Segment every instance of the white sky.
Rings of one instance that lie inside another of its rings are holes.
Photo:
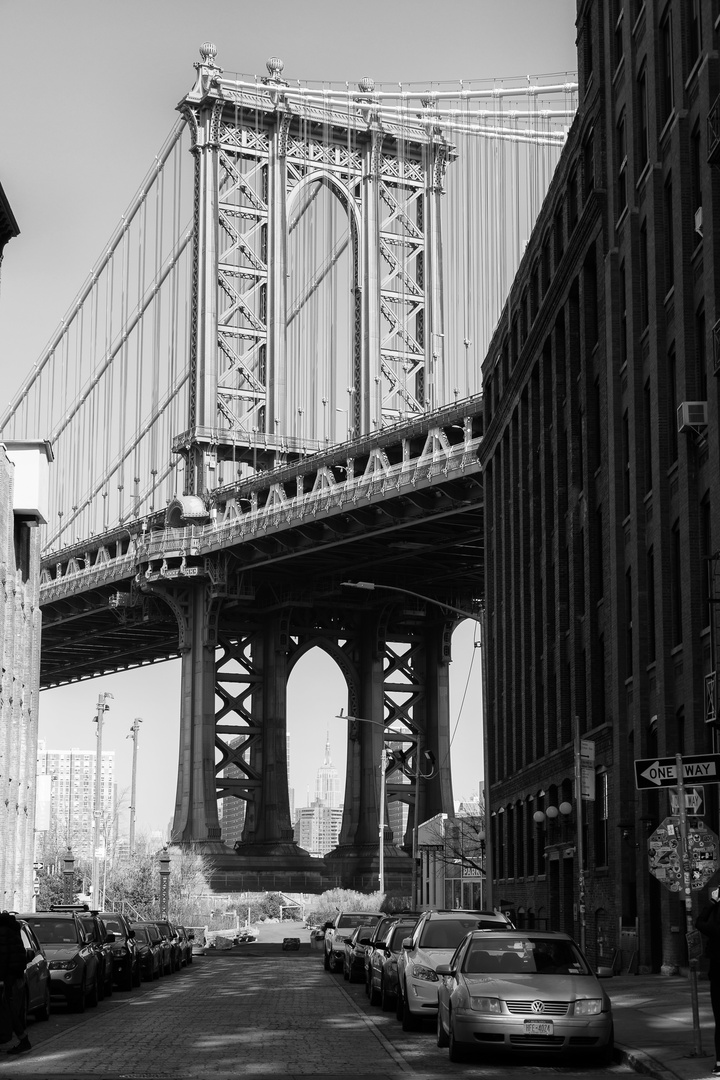
[[[367,75],[381,82],[468,79],[571,71],[575,69],[575,0],[366,0],[361,4],[344,0],[275,0],[272,4],[217,0],[25,0],[0,0],[3,83],[3,132],[0,144],[0,179],[22,232],[5,248],[0,291],[0,369],[3,410],[62,318],[133,196],[175,120],[175,106],[193,84],[200,43],[211,40],[217,47],[217,63],[228,72],[264,74],[267,57],[281,56],[287,79],[355,82]],[[129,733],[134,717],[143,717],[139,738],[137,820],[140,831],[165,827],[173,815],[176,788],[179,700],[179,664],[173,663],[41,693],[40,734],[51,749],[94,747],[94,706],[101,691],[114,693],[103,734],[103,749],[115,750],[119,792],[129,795],[132,749]],[[347,706],[343,680],[327,657],[310,653],[289,680],[290,778],[297,806],[304,805],[307,787],[312,796],[329,729],[333,762],[345,776],[345,726],[333,716]],[[455,799],[475,793],[482,776],[480,650],[473,648],[474,624],[466,622],[455,632],[451,685],[452,764]]]

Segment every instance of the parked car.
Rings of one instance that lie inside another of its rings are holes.
[[[41,945],[48,962],[51,980],[50,987],[51,997],[63,998],[73,1011],[83,1012],[87,1005],[94,1007],[98,1004],[100,965],[96,951],[87,937],[76,912],[71,910],[28,913],[21,913],[19,917],[27,922]]]
[[[92,944],[97,954],[100,967],[99,974],[98,994],[101,1001],[106,995],[110,996],[113,991],[113,983],[114,979],[112,945],[116,935],[107,929],[103,921],[96,912],[88,911],[78,911],[78,916],[85,930],[86,935]]]
[[[193,955],[203,955],[205,947],[205,927],[187,927],[186,929],[191,938]]]
[[[399,918],[408,919],[412,918],[414,926],[420,913],[411,912],[403,913],[384,914],[374,927],[373,934],[366,950],[365,961],[365,984],[366,994],[370,997],[370,975],[374,953],[377,947],[382,945],[387,935],[389,929]]]
[[[382,917],[380,913],[366,912],[348,912],[339,912],[335,919],[325,924],[324,952],[324,969],[334,972],[341,970],[344,960],[344,950],[345,942],[359,925],[375,925]]]
[[[134,933],[134,939],[139,956],[141,975],[144,980],[148,981],[158,979],[162,973],[163,951],[162,940],[156,927],[152,924],[147,924],[140,922],[130,923]]]
[[[176,927],[181,942],[182,958],[183,965],[186,966],[192,963],[193,951],[193,946],[194,932],[182,926]]]
[[[18,917],[23,944],[25,948],[27,961],[24,976],[26,990],[25,1001],[26,1013],[32,1013],[37,1019],[45,1021],[49,1019],[51,1003],[51,976],[48,962],[41,945],[29,924],[22,918]]]
[[[451,1061],[463,1060],[469,1048],[492,1048],[497,1050],[566,1053],[586,1050],[596,1064],[606,1067],[613,1062],[613,1023],[610,999],[584,956],[570,936],[559,932],[478,931],[467,934],[447,964],[437,965],[438,983],[437,1044],[448,1048]],[[611,974],[610,968],[600,974]]]
[[[356,928],[351,937],[344,942],[343,966],[343,975],[345,980],[352,982],[359,981],[364,978],[365,964],[365,953],[374,929],[373,925],[361,925]]]
[[[141,977],[138,951],[134,941],[134,933],[131,928],[128,919],[122,913],[109,911],[100,911],[99,915],[102,919],[108,931],[113,933],[115,938],[111,947],[113,958],[113,977],[115,985],[124,990],[131,990],[133,986],[140,986]]]
[[[404,939],[397,963],[398,986],[396,1004],[396,1012],[405,1031],[413,1030],[424,1016],[434,1019],[437,1011],[437,992],[439,980],[435,970],[438,963],[447,963],[460,942],[469,931],[481,929],[502,929],[513,928],[510,919],[498,912],[486,912],[454,910],[434,910],[423,913],[411,937]]]
[[[174,972],[174,954],[171,937],[168,935],[167,930],[164,934],[160,924],[155,921],[146,925],[152,925],[159,936],[159,940],[161,949],[161,975],[168,975]]]
[[[384,938],[376,943],[372,951],[368,987],[368,994],[371,1004],[381,1004],[383,1010],[389,1011],[395,1004],[397,993],[397,963],[402,947],[402,941],[413,934],[419,915],[409,920],[396,918],[385,931]]]
[[[172,973],[181,968],[181,957],[180,944],[176,934],[175,927],[170,922],[154,920],[157,927],[162,937],[168,941],[170,946],[169,955],[169,967],[166,960],[165,974]]]

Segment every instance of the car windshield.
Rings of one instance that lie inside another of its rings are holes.
[[[75,924],[72,920],[56,919],[39,919],[37,920],[28,920],[40,941],[45,944],[76,944],[78,940]]]
[[[574,944],[568,940],[551,940],[543,938],[520,937],[516,934],[501,938],[494,936],[492,940],[474,940],[465,957],[462,970],[468,974],[493,973],[506,973],[562,975],[590,975],[591,971]]]
[[[427,949],[446,949],[454,950],[466,934],[471,930],[482,929],[481,920],[469,916],[433,921],[432,919],[426,922],[421,933],[419,947]]]
[[[358,927],[362,923],[370,923],[374,926],[380,916],[371,915],[365,916],[361,914],[347,914],[339,917],[337,925],[337,928],[345,929]]]
[[[125,930],[120,920],[115,919],[111,916],[105,917],[105,923],[107,930],[122,937],[125,937]]]
[[[136,941],[143,942],[149,942],[148,932],[145,928],[135,927],[135,935]]]
[[[92,919],[87,917],[79,916],[81,922],[85,931],[86,936],[91,940],[98,940],[98,935],[96,931],[96,927]]]

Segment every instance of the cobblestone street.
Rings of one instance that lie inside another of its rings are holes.
[[[308,952],[264,954],[248,952],[198,957],[190,968],[126,996],[119,994],[78,1018],[59,1007],[48,1024],[33,1023],[29,1031],[33,1052],[20,1058],[0,1060],[0,1075],[52,1080],[56,1077],[92,1077],[164,1080],[172,1078],[281,1077],[334,1077],[393,1080],[400,1077],[511,1077],[541,1071],[600,1078],[628,1070],[617,1066],[607,1072],[587,1066],[557,1066],[541,1061],[450,1064],[446,1051],[438,1050],[432,1031],[404,1033],[393,1015],[368,1006],[362,985],[350,984],[324,971],[319,956]]]

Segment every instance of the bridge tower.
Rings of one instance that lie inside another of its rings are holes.
[[[174,439],[174,449],[185,461],[185,490],[168,508],[170,527],[206,521],[220,469],[236,477],[298,460],[339,440],[334,418],[344,414],[343,439],[362,437],[404,416],[426,413],[438,404],[435,381],[443,362],[443,303],[439,206],[445,169],[454,153],[437,126],[429,97],[412,123],[385,119],[371,79],[363,79],[351,104],[328,104],[294,90],[282,77],[283,62],[271,58],[266,78],[253,84],[226,78],[215,62],[215,47],[203,45],[196,84],[178,107],[190,126],[194,159],[194,240],[188,428]],[[321,647],[336,659],[347,681],[349,713],[375,722],[350,726],[344,818],[339,845],[329,863],[346,884],[370,883],[377,860],[382,745],[390,746],[388,797],[409,803],[408,849],[415,816],[452,811],[448,726],[449,628],[437,612],[392,603],[354,607],[318,606],[309,618],[307,598],[290,585],[284,593],[246,595],[227,558],[219,557],[205,576],[156,587],[178,618],[182,655],[180,765],[172,838],[175,843],[199,845],[213,854],[221,870],[263,874],[282,862],[286,869],[318,874],[318,863],[295,845],[289,807],[286,750],[286,686],[292,667],[309,648]],[[350,284],[340,305],[348,327],[347,348],[324,362],[325,380],[312,379],[317,357],[304,354],[294,325],[312,296],[343,259]],[[344,209],[345,229],[331,234],[326,258],[291,298],[287,290],[292,261],[302,263],[293,234],[306,227],[315,206],[335,201]],[[221,844],[217,800],[231,794],[247,803],[243,838],[230,858]],[[411,859],[388,843],[386,881],[408,885]],[[440,763],[430,777],[418,767],[420,748]],[[235,779],[224,776],[228,764],[238,767]],[[291,371],[302,372],[291,386]]]

